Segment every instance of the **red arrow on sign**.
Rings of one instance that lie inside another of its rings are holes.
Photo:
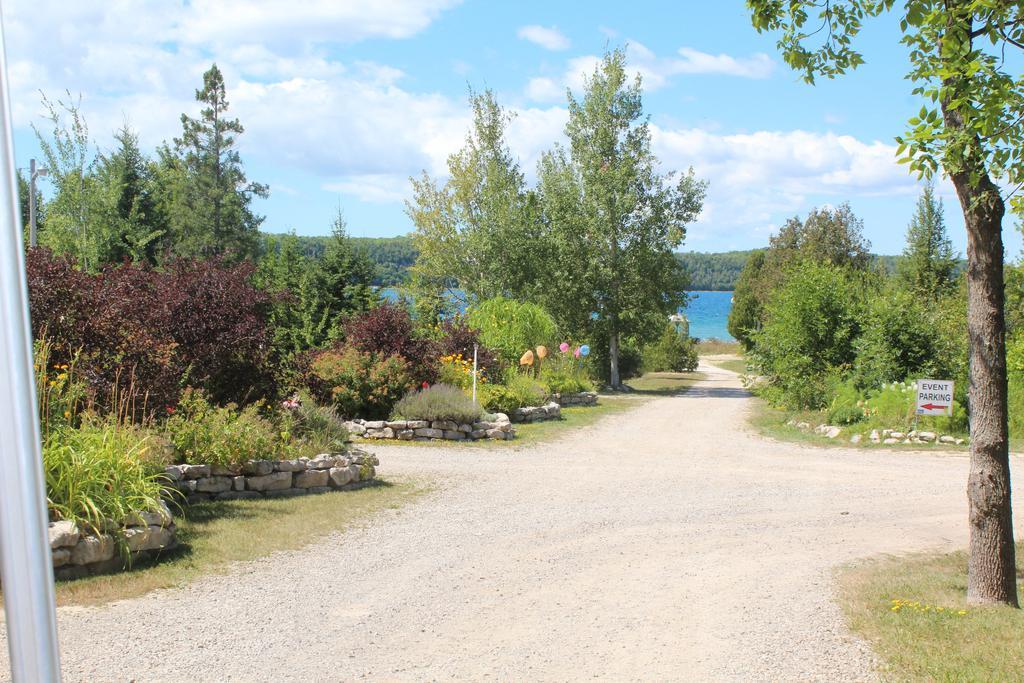
[[[923,409],[928,410],[944,409],[948,407],[948,406],[944,404],[940,405],[934,404],[928,403],[930,404],[924,404],[920,407]]]

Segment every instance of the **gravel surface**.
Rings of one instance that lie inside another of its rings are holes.
[[[98,608],[62,608],[59,615],[65,681],[224,681],[459,680],[872,680],[874,663],[870,650],[847,631],[832,597],[835,566],[873,554],[966,546],[965,455],[818,448],[774,442],[752,433],[745,420],[751,403],[732,373],[704,366],[708,379],[683,396],[662,398],[546,445],[503,449],[377,447],[383,476],[437,479],[437,490],[417,502],[303,549],[237,565],[230,573]],[[1016,502],[1024,499],[1017,477]],[[3,646],[0,671],[8,670]]]

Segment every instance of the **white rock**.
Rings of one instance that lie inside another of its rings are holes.
[[[870,432],[869,438],[871,442],[877,443],[882,439],[877,429],[875,429]]]
[[[243,473],[252,476],[262,476],[270,474],[274,468],[274,462],[267,460],[254,460],[246,463],[243,467]]]
[[[905,433],[896,431],[892,431],[889,435],[890,437],[898,440],[902,440],[908,437]]]
[[[174,544],[174,532],[173,527],[150,526],[148,527],[134,527],[127,529],[123,532],[126,545],[130,551],[134,552],[163,549]]]
[[[225,476],[210,477],[197,479],[196,489],[198,492],[209,493],[217,493],[231,490],[232,484],[232,478]]]
[[[917,435],[920,440],[927,442],[932,442],[936,440],[936,435],[934,432],[924,431],[920,431]]]
[[[48,530],[49,541],[51,549],[75,546],[79,539],[81,534],[78,528],[74,522],[65,520],[49,523]]]
[[[884,444],[889,445],[899,443],[899,440],[891,437],[887,438],[886,438],[881,442]]]
[[[352,481],[352,473],[349,467],[340,467],[329,470],[330,483],[338,487],[344,486]]]
[[[951,445],[956,443],[956,439],[949,435],[943,435],[938,438],[939,443],[945,444],[949,444]]]
[[[830,439],[834,439],[838,437],[842,431],[840,427],[836,426],[825,426],[823,431],[823,435]]]
[[[294,483],[294,488],[309,488],[326,486],[328,483],[329,475],[328,470],[309,470],[301,472],[295,474]]]
[[[858,433],[851,436],[850,441],[850,443],[855,444],[859,444],[862,440],[862,435]]]
[[[259,491],[266,491],[279,490],[291,488],[292,482],[292,473],[288,472],[275,472],[270,474],[259,476],[249,477],[246,482],[248,490]]]
[[[116,550],[114,539],[108,535],[101,536],[86,536],[80,539],[71,552],[71,563],[77,565],[85,565],[112,559]]]

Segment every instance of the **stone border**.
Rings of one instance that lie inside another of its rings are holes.
[[[899,430],[887,429],[880,430],[872,429],[866,436],[871,443],[884,445],[907,444],[928,444],[961,445],[968,443],[968,440],[950,435],[941,435],[935,432],[912,430],[908,432],[903,432]],[[812,428],[810,423],[792,420],[786,421],[786,426],[794,427],[805,432],[811,432],[829,439],[836,439],[843,433],[844,428],[839,426],[822,424]],[[864,440],[866,431],[854,432],[850,437],[850,443],[857,444]]]
[[[550,400],[557,403],[562,407],[591,407],[597,405],[598,401],[598,392],[578,392],[580,393],[558,394],[553,394],[550,398]]]
[[[333,490],[357,488],[374,479],[379,461],[375,455],[354,450],[344,453],[324,453],[311,458],[302,458],[291,460],[254,460],[239,466],[231,467],[218,465],[186,464],[167,467],[165,472],[170,481],[169,488],[176,490],[187,505],[205,501],[285,497],[328,492]]]
[[[530,423],[534,422],[561,419],[561,405],[556,402],[552,401],[542,406],[516,408],[511,414],[510,418],[513,423]]]
[[[49,523],[48,532],[55,577],[63,580],[123,570],[135,561],[173,548],[177,545],[176,530],[171,513],[166,504],[162,504],[162,511],[135,513],[122,525],[114,525],[104,533],[83,533],[73,521],[58,521]]]
[[[509,440],[515,438],[515,431],[508,416],[499,412],[493,421],[483,421],[471,423],[459,423],[452,421],[402,420],[370,421],[358,419],[346,422],[345,425],[351,435],[366,439],[376,439],[411,441],[422,441]]]

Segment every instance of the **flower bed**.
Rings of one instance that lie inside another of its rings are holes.
[[[166,467],[165,473],[171,482],[170,486],[179,492],[186,503],[191,504],[202,501],[284,497],[327,492],[333,490],[356,488],[374,480],[378,463],[376,456],[352,449],[345,453],[324,453],[312,458],[299,458],[291,460],[254,460],[238,466],[189,464]]]
[[[161,511],[138,513],[131,516],[121,525],[112,525],[104,534],[81,530],[75,522],[69,521],[50,522],[48,531],[55,576],[59,579],[79,578],[84,576],[122,570],[138,559],[174,548],[177,544],[176,530],[170,510],[163,504]]]
[[[515,432],[507,415],[498,412],[492,421],[484,421],[460,424],[449,420],[401,420],[379,421],[354,420],[346,423],[346,427],[352,435],[367,439],[388,439],[410,441],[435,441],[448,440],[453,441],[490,439],[495,440],[509,440],[515,438]]]

